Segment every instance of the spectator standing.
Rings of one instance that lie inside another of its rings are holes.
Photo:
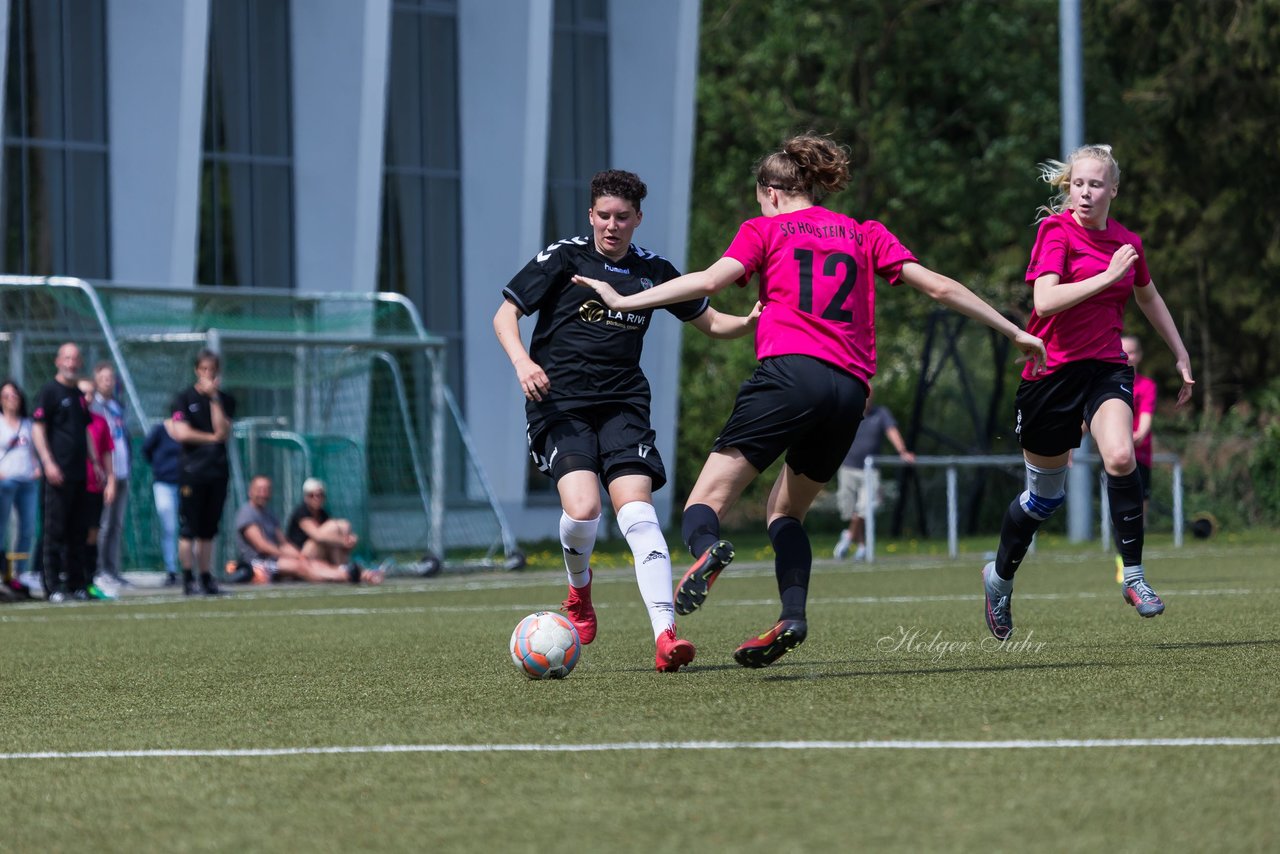
[[[908,463],[915,463],[915,455],[908,450],[893,415],[887,407],[872,404],[873,392],[869,392],[867,407],[854,439],[838,473],[837,503],[841,517],[848,522],[833,551],[835,559],[844,559],[848,554],[851,545],[855,545],[854,561],[865,561],[865,519],[861,513],[869,498],[871,511],[875,510],[880,504],[880,478],[877,469],[865,470],[865,458],[879,453],[882,437],[887,437],[902,460]]]
[[[97,572],[110,584],[120,586],[128,585],[121,571],[121,557],[124,527],[129,496],[132,455],[127,428],[124,406],[116,395],[117,378],[113,365],[108,362],[101,362],[94,368],[91,410],[102,417],[108,426],[113,447],[112,464],[115,480],[114,500],[105,504],[99,527]]]
[[[25,395],[15,381],[7,380],[0,387],[0,552],[4,553],[7,583],[17,592],[21,593],[33,587],[40,588],[28,573],[29,560],[35,528],[39,490],[40,468],[33,441],[33,423],[29,417]],[[17,534],[13,552],[7,551],[10,516],[16,510]]]
[[[113,442],[108,421],[90,407],[89,439],[88,458],[86,462],[86,500],[88,524],[83,549],[83,562],[87,579],[86,590],[89,599],[115,599],[112,587],[100,586],[93,574],[98,563],[100,522],[106,509],[113,503],[116,486],[116,480],[113,469]],[[94,398],[95,384],[91,379],[83,379],[77,385],[88,403]]]
[[[146,436],[142,450],[143,457],[151,467],[153,479],[152,491],[156,514],[160,524],[161,551],[166,575],[165,586],[176,586],[178,581],[178,514],[179,486],[182,446],[171,437],[164,422],[158,422]]]
[[[56,376],[41,388],[34,413],[33,439],[45,476],[43,528],[43,584],[49,602],[63,602],[70,598],[86,599],[91,570],[83,565],[83,555],[89,520],[88,496],[85,481],[89,451],[88,429],[90,416],[87,402],[76,384],[82,363],[80,351],[75,343],[67,342],[60,346],[55,359]]]
[[[218,532],[229,481],[229,467],[226,444],[230,436],[235,410],[235,398],[221,390],[220,357],[211,350],[201,349],[195,361],[196,384],[175,394],[170,406],[171,415],[166,425],[171,434],[182,446],[179,480],[179,554],[185,595],[217,595],[221,592],[212,574],[213,541]]]

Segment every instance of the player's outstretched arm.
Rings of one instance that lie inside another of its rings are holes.
[[[1152,281],[1147,286],[1134,289],[1136,303],[1172,351],[1183,383],[1177,398],[1176,406],[1181,407],[1190,400],[1195,382],[1192,373],[1189,356],[1172,317],[1165,303]]]
[[[1126,243],[1116,250],[1106,270],[1080,282],[1062,283],[1058,274],[1044,274],[1035,280],[1033,292],[1034,307],[1039,317],[1046,318],[1070,308],[1109,288],[1123,277],[1134,265],[1138,257],[1137,249]]]
[[[709,297],[741,278],[746,269],[737,259],[722,257],[705,270],[689,273],[635,294],[622,297],[609,283],[579,275],[573,278],[573,283],[594,289],[608,308],[621,311],[637,311],[676,303],[699,297]]]
[[[733,315],[717,311],[709,305],[705,312],[690,322],[699,331],[714,339],[731,339],[741,337],[754,332],[762,309],[762,305],[758,300],[748,316]]]
[[[515,369],[521,389],[526,398],[540,402],[550,389],[550,382],[542,367],[532,360],[520,337],[518,322],[522,314],[518,307],[506,298],[496,313],[493,322],[495,334]]]
[[[1043,372],[1047,356],[1043,342],[1038,338],[1020,329],[961,283],[925,267],[916,262],[907,262],[902,269],[902,278],[908,284],[951,309],[982,323],[1011,339],[1027,359],[1033,362],[1035,373]]]

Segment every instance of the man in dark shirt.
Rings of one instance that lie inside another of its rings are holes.
[[[869,502],[872,509],[879,506],[880,479],[878,471],[873,468],[868,476],[865,467],[865,458],[878,454],[882,437],[887,437],[902,460],[908,463],[915,463],[915,455],[908,450],[894,417],[888,408],[872,404],[873,392],[868,394],[865,414],[838,474],[837,504],[842,518],[849,521],[833,550],[835,559],[845,559],[851,545],[855,546],[854,561],[864,561],[866,557],[864,513]]]
[[[37,397],[32,436],[45,476],[43,528],[44,584],[49,602],[61,602],[69,598],[88,599],[87,588],[93,572],[84,566],[83,553],[89,522],[89,510],[86,480],[90,446],[87,431],[91,418],[87,402],[76,385],[82,362],[78,346],[69,342],[60,346],[55,361],[56,377],[42,387]]]
[[[196,384],[176,394],[170,406],[171,417],[165,422],[171,436],[183,446],[179,476],[179,560],[182,567],[184,594],[195,595],[202,591],[207,595],[219,595],[221,591],[212,575],[213,541],[217,534],[227,492],[230,473],[226,446],[235,412],[235,399],[220,389],[220,357],[211,350],[202,349],[195,360]],[[193,567],[198,567],[200,584],[197,588]]]

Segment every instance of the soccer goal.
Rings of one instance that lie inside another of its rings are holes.
[[[312,294],[240,288],[165,288],[89,283],[76,279],[0,276],[0,366],[32,390],[52,376],[52,359],[61,341],[79,343],[88,369],[99,359],[116,363],[136,451],[149,426],[165,417],[172,394],[193,382],[194,356],[204,347],[221,354],[225,389],[238,399],[223,554],[231,553],[230,522],[252,476],[265,473],[275,481],[274,509],[282,518],[299,502],[302,479],[315,476],[327,481],[330,513],[353,520],[361,534],[364,558],[396,557],[407,571],[429,574],[442,568],[519,567],[524,562],[474,453],[463,417],[445,382],[444,340],[426,332],[413,305],[396,294]],[[153,534],[150,471],[141,464],[132,473],[127,554],[131,566],[158,566],[158,546]]]

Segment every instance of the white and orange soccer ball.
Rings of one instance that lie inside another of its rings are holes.
[[[563,614],[543,611],[531,614],[520,621],[511,635],[510,650],[514,665],[531,679],[560,679],[568,676],[578,661],[581,651],[581,643],[575,627]]]

